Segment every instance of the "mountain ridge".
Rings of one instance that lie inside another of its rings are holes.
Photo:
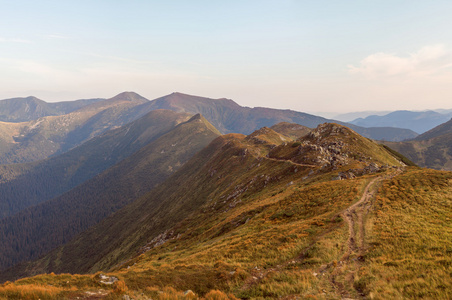
[[[364,127],[394,127],[410,129],[420,134],[422,134],[435,127],[449,120],[452,115],[448,113],[443,114],[432,110],[419,112],[417,111],[399,110],[388,113],[382,116],[376,115],[367,116],[366,118],[359,118],[349,122],[352,124]]]
[[[281,135],[268,128],[263,128],[247,136],[239,134],[229,134],[218,137],[150,193],[135,201],[86,231],[64,246],[56,249],[38,261],[38,265],[31,266],[23,265],[19,268],[49,272],[92,272],[111,267],[130,257],[130,253],[134,253],[159,234],[185,219],[196,210],[214,199],[220,208],[228,210],[243,202],[247,198],[281,182],[285,185],[296,179],[308,182],[315,181],[332,171],[335,176],[361,176],[387,170],[389,165],[403,166],[400,161],[382,147],[344,127],[336,124],[320,125],[304,138],[300,139],[304,144],[297,141],[283,140]],[[305,166],[297,160],[293,161],[282,155],[288,150],[297,152],[315,148],[319,149],[315,156],[325,157],[320,160],[310,162],[311,166]],[[359,139],[359,148],[345,145],[353,139]],[[337,142],[345,138],[343,144]],[[82,245],[90,245],[88,250]],[[53,269],[45,268],[53,265]]]
[[[0,189],[0,204],[1,218],[14,213],[29,206],[34,205],[57,196],[91,178],[138,150],[146,144],[164,134],[181,122],[189,119],[190,115],[161,110],[155,110],[133,122],[111,131],[106,132],[67,152],[43,161],[25,164],[0,166]]]
[[[119,97],[98,101],[82,107],[69,113],[55,116],[46,116],[26,122],[14,123],[0,123],[0,135],[3,139],[0,142],[0,164],[5,164],[29,162],[44,159],[53,155],[63,153],[84,142],[110,129],[113,129],[135,120],[147,112],[136,111],[134,108],[141,106],[149,101],[141,99],[130,101],[130,97],[126,95],[126,99]]]
[[[15,215],[0,221],[0,239],[4,242],[0,247],[0,270],[25,260],[35,259],[53,248],[65,243],[78,233],[85,230],[94,225],[110,214],[145,194],[179,168],[192,156],[220,134],[206,119],[199,115],[196,115],[177,125],[162,135],[139,148],[137,151],[103,172],[59,196],[45,202],[21,211]],[[176,115],[181,114],[166,111]]]
[[[219,99],[214,99],[196,96],[180,93],[173,93],[153,100],[148,105],[153,109],[160,108],[193,113],[200,113],[204,116],[218,129],[223,133],[236,133],[249,134],[262,127],[270,127],[278,123],[283,122],[296,123],[311,128],[315,127],[321,123],[330,122],[338,123],[347,126],[351,128],[360,134],[373,139],[400,140],[415,138],[418,134],[408,129],[391,128],[387,127],[383,128],[364,128],[351,124],[291,110],[285,110],[260,107],[249,108],[241,106],[232,100],[223,98]]]
[[[7,122],[24,122],[34,120],[40,118],[40,117],[51,116],[66,114],[76,110],[84,106],[103,100],[101,98],[85,99],[70,101],[56,102],[50,103],[33,96],[27,96],[29,97],[13,98],[0,100],[0,121]]]

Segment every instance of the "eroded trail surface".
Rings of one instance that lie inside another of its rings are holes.
[[[324,289],[324,294],[327,299],[366,299],[365,294],[355,284],[355,276],[364,263],[365,257],[365,253],[368,249],[366,227],[367,220],[372,208],[378,188],[383,181],[391,178],[401,173],[403,169],[398,169],[392,173],[379,176],[372,179],[365,187],[360,199],[341,213],[341,216],[348,226],[348,238],[342,255],[338,261],[332,261],[323,265],[318,269],[314,271],[314,275],[321,279],[322,277],[329,282],[325,285],[332,287]],[[251,276],[244,283],[241,290],[247,290],[259,283],[272,272],[284,270],[291,265],[302,264],[306,257],[306,253],[315,245],[317,241],[334,232],[339,227],[333,227],[317,236],[317,238],[296,257],[271,268],[260,268],[256,266],[251,272]],[[284,299],[301,299],[296,294],[285,297]]]
[[[356,274],[365,260],[364,255],[369,246],[366,243],[366,222],[374,201],[378,188],[382,181],[392,178],[401,172],[401,169],[391,174],[377,177],[370,181],[365,188],[360,200],[352,205],[344,211],[341,215],[348,225],[349,231],[349,235],[345,251],[336,268],[331,272],[330,281],[337,295],[344,299],[349,299],[365,297],[365,294],[354,283]]]

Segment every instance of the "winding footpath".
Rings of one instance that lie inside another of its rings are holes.
[[[355,291],[360,298],[366,295],[354,285],[355,276],[358,271],[365,260],[364,256],[365,252],[368,248],[366,244],[366,222],[374,201],[378,187],[382,181],[390,179],[402,172],[399,168],[396,172],[377,177],[370,181],[365,188],[361,198],[355,203],[340,214],[348,226],[349,235],[346,245],[346,250],[341,259],[337,264],[336,268],[332,271],[329,280],[337,295],[344,299],[352,299],[349,291]],[[325,272],[325,270],[319,270],[319,272]],[[332,264],[328,264],[330,267]]]

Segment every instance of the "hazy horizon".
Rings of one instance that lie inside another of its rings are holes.
[[[445,1],[426,2],[422,1],[337,2],[325,1],[232,1],[224,2],[200,1],[174,1],[170,2],[144,1],[125,2],[117,1],[63,1],[20,1],[4,2],[1,10],[0,54],[1,80],[0,99],[32,95],[50,102],[100,97],[109,98],[123,91],[134,91],[151,100],[175,91],[211,98],[229,98],[244,106],[261,106],[327,114],[367,111],[449,109],[452,95],[452,33],[447,29],[452,22],[449,15],[452,3]]]

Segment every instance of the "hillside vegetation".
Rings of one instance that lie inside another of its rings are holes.
[[[158,110],[150,113],[136,121],[114,130],[105,133],[61,155],[42,161],[24,164],[6,165],[0,166],[0,219],[9,216],[26,208],[51,199],[66,192],[110,167],[137,151],[141,148],[169,131],[180,123],[188,120],[191,115],[176,113],[170,111]]]
[[[404,155],[419,166],[442,170],[452,170],[452,121],[449,121],[436,127],[412,140],[403,142],[383,142],[388,146]]]
[[[74,299],[96,293],[100,298],[119,299],[125,294],[137,299],[189,299],[192,294],[209,299],[260,298],[310,298],[317,299],[370,298],[378,299],[405,298],[450,298],[452,279],[452,231],[450,220],[452,213],[452,173],[407,167],[383,147],[339,125],[324,123],[299,140],[293,140],[268,128],[264,128],[248,136],[231,134],[219,137],[153,191],[125,207],[68,243],[33,263],[21,265],[1,274],[3,280],[45,272],[94,273],[90,275],[39,275],[4,284],[0,289],[0,296],[29,291],[35,295]],[[112,286],[100,282],[106,277],[99,272],[117,280]],[[49,284],[49,292],[41,291]]]
[[[23,210],[15,215],[0,221],[0,270],[22,261],[34,259],[56,247],[67,242],[75,235],[94,225],[109,215],[148,192],[181,167],[184,163],[218,136],[219,132],[200,115],[196,115],[186,122],[180,124],[168,132],[144,146],[135,153],[104,172],[60,196],[36,206]],[[182,115],[169,111],[159,112],[168,118]],[[157,111],[149,114],[148,116],[156,115]]]

